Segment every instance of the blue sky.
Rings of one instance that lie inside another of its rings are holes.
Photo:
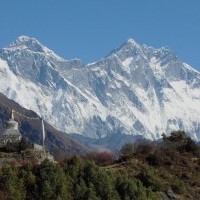
[[[64,58],[69,59],[76,57],[81,59],[83,63],[93,62],[108,54],[112,50],[116,48],[129,38],[135,39],[138,43],[150,45],[156,47],[167,46],[174,50],[177,55],[183,60],[200,71],[200,0],[194,0],[191,1],[187,0],[1,0],[0,23],[0,48],[4,47],[21,35],[26,35],[34,37]]]

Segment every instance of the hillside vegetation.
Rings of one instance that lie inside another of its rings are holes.
[[[107,170],[110,171],[120,172],[129,176],[136,178],[141,181],[146,188],[149,188],[153,191],[158,193],[162,195],[164,199],[168,197],[174,199],[200,199],[200,148],[193,140],[186,136],[185,132],[179,131],[170,133],[172,134],[168,137],[163,133],[163,139],[160,143],[146,142],[141,142],[137,144],[128,144],[123,147],[121,151],[121,156],[119,160],[117,165],[112,165],[107,167]]]
[[[67,160],[66,160],[59,164],[52,163],[46,160],[40,165],[34,165],[27,163],[22,167],[16,167],[13,162],[11,166],[5,166],[1,169],[0,178],[0,199],[5,200],[21,200],[25,199],[32,200],[30,199],[45,200],[70,200],[74,199],[81,200],[101,200],[139,199],[143,200],[148,199],[157,199],[156,194],[149,188],[144,187],[142,183],[137,179],[129,177],[118,172],[110,172],[96,165],[94,162],[76,156]]]
[[[28,162],[24,162],[20,167],[13,162],[4,164],[0,171],[0,199],[19,200],[25,199],[30,200],[36,199],[39,200],[60,200],[64,199],[91,200],[134,200],[175,199],[200,199],[200,162],[199,158],[200,152],[200,148],[196,145],[194,141],[187,137],[183,131],[174,132],[168,137],[163,134],[163,140],[157,143],[144,141],[134,144],[127,144],[121,149],[120,156],[116,160],[114,155],[108,152],[96,153],[91,154],[83,158],[76,156],[63,160],[57,163],[53,163],[47,160],[38,165]]]

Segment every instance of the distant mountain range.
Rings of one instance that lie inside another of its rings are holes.
[[[149,46],[137,44],[133,39],[129,39],[117,49],[113,51],[107,56],[99,61],[85,65],[78,59],[66,60],[60,57],[36,40],[26,36],[22,36],[8,46],[0,50],[0,92],[18,103],[25,108],[33,110],[41,116],[54,127],[67,133],[77,133],[92,138],[114,137],[123,134],[144,136],[149,139],[156,139],[160,138],[163,131],[168,134],[174,130],[185,130],[194,139],[200,141],[200,73],[187,64],[182,61],[175,55],[173,51],[166,47],[156,49]]]

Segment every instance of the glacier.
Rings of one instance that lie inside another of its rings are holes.
[[[58,129],[68,133],[76,133],[93,138],[101,138],[113,134],[118,134],[140,135],[152,140],[160,138],[163,133],[169,134],[173,130],[184,130],[196,141],[200,141],[200,73],[177,57],[173,51],[167,47],[158,48],[158,49],[145,45],[140,45],[132,39],[129,39],[118,48],[97,62],[86,64],[82,64],[79,59],[75,59],[67,60],[62,58],[35,39],[27,36],[20,36],[17,40],[13,42],[5,48],[0,49],[0,92],[21,105],[36,112],[52,125]]]

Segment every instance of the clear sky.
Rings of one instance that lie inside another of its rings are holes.
[[[25,35],[34,37],[58,54],[66,59],[70,59],[75,57],[81,59],[83,63],[93,62],[108,54],[112,50],[116,48],[129,38],[135,39],[138,43],[150,45],[155,47],[168,46],[183,60],[200,71],[200,0],[0,0],[0,48],[4,47],[21,35]]]

